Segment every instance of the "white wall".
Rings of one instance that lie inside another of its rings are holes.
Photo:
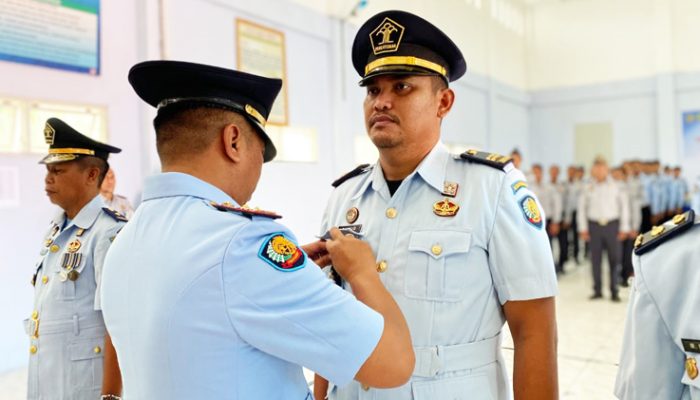
[[[123,149],[122,153],[111,157],[110,163],[116,171],[118,180],[117,191],[132,196],[139,188],[142,175],[141,144],[138,103],[127,82],[127,71],[137,59],[138,46],[136,24],[136,0],[128,1],[101,1],[101,76],[95,76],[8,62],[0,62],[0,96],[47,100],[61,102],[94,104],[108,107],[109,142]],[[33,289],[29,283],[43,238],[51,217],[53,208],[44,193],[44,167],[36,163],[43,156],[38,154],[24,155],[0,154],[0,166],[18,167],[20,182],[20,206],[7,209],[0,209],[0,296],[0,352],[0,371],[26,364],[28,357],[28,339],[22,330],[21,321],[32,313]],[[42,130],[31,134],[43,135]]]
[[[700,71],[700,55],[697,49],[697,39],[700,35],[700,3],[696,0],[589,0],[577,1],[547,2],[531,8],[529,13],[530,29],[527,40],[528,88],[534,90],[567,86],[574,86],[650,77],[674,71]]]

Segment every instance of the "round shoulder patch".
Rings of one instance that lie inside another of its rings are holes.
[[[526,220],[533,226],[539,229],[542,227],[542,215],[540,211],[539,207],[535,199],[531,196],[525,196],[520,202],[521,209]]]
[[[264,241],[259,251],[258,256],[276,269],[281,271],[288,272],[299,270],[305,266],[306,256],[302,250],[293,242],[284,235],[284,233],[278,232],[267,237]]]

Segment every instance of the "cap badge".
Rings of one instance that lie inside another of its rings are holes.
[[[372,45],[373,53],[376,55],[385,53],[398,51],[405,29],[406,28],[387,17],[370,33],[370,41]]]
[[[45,140],[46,144],[50,145],[54,145],[55,129],[47,122],[45,125],[44,132]]]

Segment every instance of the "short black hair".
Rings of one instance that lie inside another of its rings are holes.
[[[110,167],[107,161],[101,158],[92,156],[82,156],[75,160],[82,170],[90,168],[98,168],[99,172],[97,183],[97,187],[100,188]]]

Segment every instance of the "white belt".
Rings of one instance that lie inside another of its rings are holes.
[[[463,344],[447,346],[414,347],[416,361],[413,376],[422,377],[434,377],[443,372],[453,371],[477,368],[491,363],[497,361],[499,357],[501,341],[500,334],[490,338],[475,342]]]

